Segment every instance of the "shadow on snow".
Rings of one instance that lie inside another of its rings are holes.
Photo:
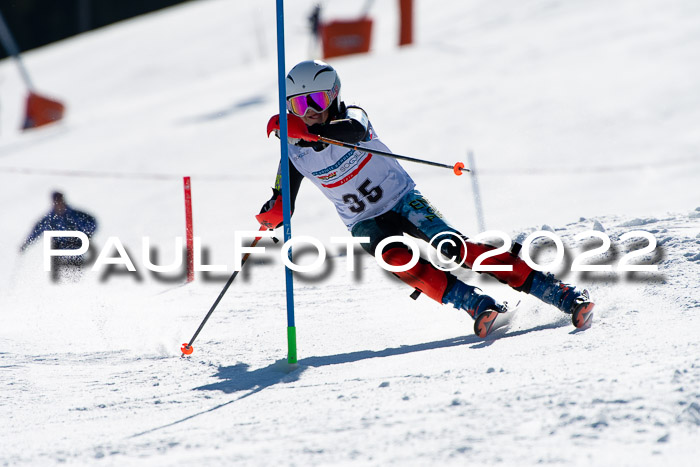
[[[514,337],[533,332],[564,327],[569,324],[563,322],[555,322],[509,333],[506,328],[497,330],[488,338],[482,339],[474,335],[464,336],[436,341],[384,349],[379,351],[365,350],[333,355],[308,357],[299,360],[297,365],[290,365],[283,358],[265,367],[250,371],[250,365],[243,363],[219,367],[214,377],[219,378],[217,382],[193,388],[200,391],[220,391],[226,394],[231,394],[246,391],[238,397],[171,423],[132,435],[132,438],[141,436],[185,422],[201,415],[215,411],[258,393],[264,389],[279,383],[291,383],[297,381],[303,372],[310,368],[344,364],[377,358],[384,358],[438,349],[469,345],[474,349],[487,347],[499,340]]]
[[[481,348],[489,346],[499,340],[519,336],[528,333],[569,326],[570,323],[559,321],[522,330],[508,332],[506,328],[494,331],[493,335],[484,339],[478,337],[474,335],[463,336],[436,341],[377,350],[364,350],[333,355],[308,357],[299,360],[297,365],[290,365],[284,360],[279,360],[265,367],[250,371],[250,366],[242,362],[231,366],[219,367],[214,377],[219,378],[217,382],[194,388],[195,390],[212,391],[219,391],[228,394],[244,391],[259,391],[274,384],[295,382],[306,369],[351,363],[371,359],[393,357],[412,353],[459,346],[469,345],[473,348]]]

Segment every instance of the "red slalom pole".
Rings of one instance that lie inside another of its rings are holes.
[[[186,245],[187,267],[187,282],[194,281],[193,243],[193,230],[192,209],[191,186],[190,176],[185,177],[183,177],[184,187],[185,210],[186,226]]]

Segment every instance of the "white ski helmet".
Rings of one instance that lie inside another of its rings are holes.
[[[340,101],[339,96],[341,84],[337,73],[333,67],[320,60],[309,60],[301,62],[292,68],[286,78],[286,93],[288,109],[297,115],[303,116],[309,107],[321,112],[333,106],[338,111],[340,107]],[[316,93],[324,93],[315,95],[313,99],[291,99],[298,96],[312,95]]]

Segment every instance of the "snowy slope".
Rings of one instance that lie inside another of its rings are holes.
[[[331,207],[309,184],[301,188],[292,233],[319,237],[333,254],[323,271],[295,279],[295,297],[299,347],[299,368],[286,365],[285,288],[277,247],[266,241],[268,255],[248,264],[199,337],[192,358],[179,359],[179,344],[188,340],[222,288],[226,273],[182,287],[153,277],[141,264],[141,238],[149,235],[164,263],[172,259],[173,238],[184,235],[181,176],[192,175],[195,231],[209,251],[210,264],[231,264],[233,231],[255,229],[254,215],[268,195],[278,160],[278,143],[263,136],[268,117],[277,112],[274,3],[209,0],[183,5],[77,37],[27,54],[25,60],[40,91],[63,98],[69,106],[66,120],[53,127],[18,133],[24,90],[11,61],[0,62],[0,196],[4,199],[0,235],[0,414],[0,465],[171,465],[196,462],[205,465],[414,465],[439,464],[694,465],[700,428],[700,309],[699,110],[700,7],[693,1],[444,1],[417,1],[416,45],[396,49],[396,1],[377,0],[370,12],[377,21],[371,54],[333,60],[343,79],[343,98],[366,108],[382,139],[396,152],[452,164],[475,151],[488,229],[500,229],[515,239],[542,228],[556,232],[570,252],[559,274],[591,290],[598,306],[594,327],[578,333],[560,312],[465,270],[459,276],[501,299],[523,302],[510,327],[485,342],[471,334],[471,318],[423,297],[411,301],[410,290],[378,268],[371,256],[357,256],[353,274],[329,237],[349,235]],[[40,246],[19,257],[17,250],[33,223],[47,208],[50,190],[63,189],[70,204],[96,214],[101,224],[93,243],[99,248],[115,235],[125,245],[141,274],[86,272],[80,282],[53,284],[43,271]],[[586,244],[574,236],[591,229],[604,230],[613,247],[595,262],[616,265],[626,252],[641,247],[619,240],[628,231],[652,232],[658,245],[643,261],[658,266],[658,273],[567,273],[570,263]],[[464,233],[478,233],[469,180],[435,168],[405,164],[424,194]],[[310,57],[306,18],[314,1],[287,1],[287,66]],[[337,0],[325,2],[327,17],[351,17],[360,7]]]

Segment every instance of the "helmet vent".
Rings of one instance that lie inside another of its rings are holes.
[[[314,76],[314,80],[322,73],[331,71],[333,70],[328,67],[326,67],[316,73]]]

